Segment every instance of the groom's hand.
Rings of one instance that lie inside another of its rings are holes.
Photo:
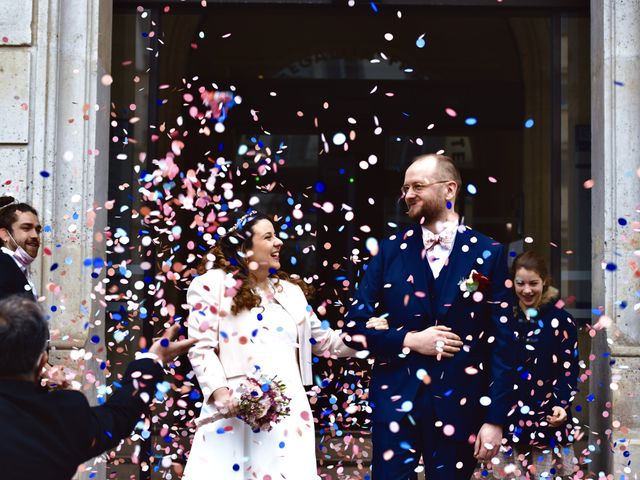
[[[463,344],[459,336],[452,332],[450,328],[442,325],[438,325],[416,332],[409,332],[405,337],[403,345],[413,351],[428,356],[436,356],[439,358],[450,358],[460,351]]]
[[[484,423],[480,429],[476,438],[474,449],[474,457],[481,461],[488,461],[496,455],[501,444],[502,438],[502,427],[499,425]]]

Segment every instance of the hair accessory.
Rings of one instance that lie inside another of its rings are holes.
[[[4,205],[0,207],[0,211],[4,210],[4,209],[16,204],[20,203],[18,200],[12,197],[9,198],[13,198],[12,201],[11,201],[5,205]]]
[[[239,230],[242,230],[245,226],[248,223],[256,217],[258,212],[256,211],[250,211],[238,219],[236,221],[235,225],[230,228],[225,235],[226,236],[230,235],[234,233]]]

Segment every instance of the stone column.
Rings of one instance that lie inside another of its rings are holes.
[[[640,182],[638,177],[640,152],[640,0],[591,0],[592,44],[592,172],[594,183],[592,194],[592,251],[593,305],[614,321],[609,328],[599,330],[593,341],[592,352],[590,392],[594,397],[590,410],[591,445],[599,442],[602,449],[601,461],[595,462],[593,470],[611,472],[617,478],[634,478],[640,471],[637,465],[640,454],[640,397],[638,393],[640,378],[640,325],[638,320],[640,244]],[[606,318],[599,325],[609,324]],[[609,435],[614,443],[608,444]]]
[[[100,80],[110,69],[112,1],[108,0],[71,0],[29,1],[0,0],[0,164],[0,194],[10,194],[35,206],[45,227],[42,253],[35,265],[38,291],[47,297],[45,304],[54,333],[52,363],[70,363],[77,367],[84,364],[79,359],[87,360],[77,379],[85,394],[95,403],[97,390],[106,381],[98,362],[107,358],[104,337],[104,315],[97,290],[102,277],[92,278],[93,267],[84,265],[86,261],[105,257],[105,246],[102,238],[107,216],[104,208],[108,190],[109,87]],[[80,477],[104,478],[104,467],[88,466]]]

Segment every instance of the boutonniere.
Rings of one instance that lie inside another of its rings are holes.
[[[477,292],[482,293],[483,295],[490,283],[489,279],[474,269],[470,271],[469,278],[463,279],[459,282],[460,289],[463,293],[463,297],[466,298]]]

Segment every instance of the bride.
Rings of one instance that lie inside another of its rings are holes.
[[[216,479],[286,479],[306,480],[317,479],[314,422],[304,386],[312,383],[312,355],[350,356],[356,353],[342,342],[339,331],[323,327],[308,304],[305,295],[307,288],[303,282],[279,271],[282,242],[276,235],[272,222],[266,216],[253,212],[241,217],[206,256],[188,290],[187,299],[191,309],[188,322],[189,336],[199,340],[188,354],[203,392],[203,404],[183,478],[187,480]],[[256,372],[269,378],[275,377],[286,385],[285,395],[291,398],[289,415],[273,426],[273,430],[255,432],[237,416],[238,398],[233,394],[248,376],[255,376]],[[371,328],[386,328],[386,321],[374,319],[367,326]]]

